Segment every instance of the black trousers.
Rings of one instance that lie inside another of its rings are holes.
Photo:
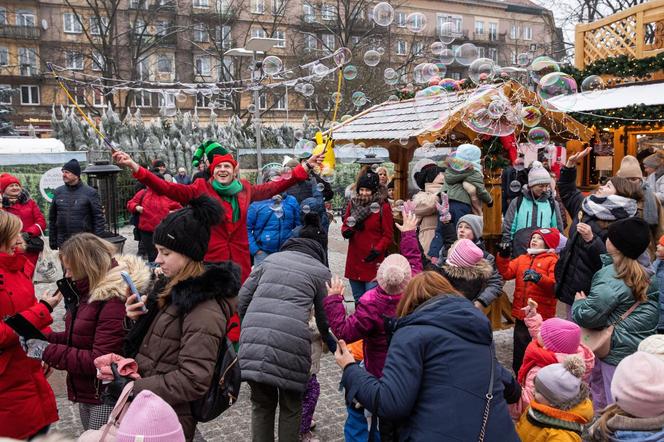
[[[532,338],[530,335],[528,328],[523,320],[515,319],[514,333],[513,338],[514,347],[513,350],[513,366],[514,374],[517,375],[522,364],[526,349]]]

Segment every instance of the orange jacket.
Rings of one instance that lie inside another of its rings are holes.
[[[495,260],[499,271],[505,280],[515,279],[514,299],[512,305],[512,316],[523,321],[525,314],[521,309],[527,305],[528,298],[535,300],[538,304],[537,310],[545,320],[555,316],[557,300],[554,291],[555,281],[554,270],[559,256],[552,252],[545,252],[538,255],[523,254],[512,260],[498,255]],[[522,281],[524,274],[527,269],[532,269],[542,276],[538,283]]]

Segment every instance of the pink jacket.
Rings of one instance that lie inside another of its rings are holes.
[[[534,384],[534,380],[537,374],[542,367],[537,367],[531,368],[526,377],[525,383],[522,387],[522,394],[519,402],[509,405],[510,414],[514,420],[519,419],[523,413],[528,407],[534,396],[535,389]],[[595,356],[591,349],[583,344],[580,344],[575,354],[579,356],[585,362],[586,370],[583,379],[585,383],[589,382],[590,375],[595,363]],[[537,339],[543,320],[541,314],[537,313],[531,316],[526,315],[524,319],[530,334],[533,339]],[[555,353],[559,363],[562,363],[570,355],[563,353]]]
[[[343,297],[339,295],[327,296],[324,301],[324,308],[331,328],[336,337],[350,343],[363,339],[364,360],[367,371],[377,377],[381,377],[388,349],[387,336],[384,323],[384,317],[394,317],[401,294],[389,295],[379,286],[366,292],[360,299],[356,306],[355,313],[347,317],[343,302]],[[402,233],[400,245],[402,255],[408,259],[413,276],[422,272],[422,262],[415,230]]]

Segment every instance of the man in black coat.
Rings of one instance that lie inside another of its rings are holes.
[[[70,237],[77,233],[88,232],[101,236],[105,229],[105,220],[99,195],[97,190],[83,183],[80,178],[81,172],[81,167],[76,159],[72,159],[63,166],[62,174],[65,185],[59,187],[55,190],[49,213],[49,244],[52,249],[57,249]]]

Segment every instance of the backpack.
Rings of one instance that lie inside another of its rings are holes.
[[[517,231],[512,239],[512,252],[511,257],[514,258],[526,253],[530,238],[534,232],[540,228],[534,222],[534,226],[521,229]],[[555,201],[553,197],[549,197],[548,201],[551,207],[552,218],[556,219]],[[521,194],[517,199],[517,205],[515,215],[518,213],[525,197]],[[535,213],[533,210],[533,218],[535,217]],[[558,230],[562,228],[562,226],[558,226]],[[534,201],[532,205],[535,205]]]
[[[199,422],[207,422],[218,417],[220,415],[236,402],[238,397],[241,383],[241,374],[237,356],[232,344],[225,334],[220,344],[210,387],[203,397],[194,401],[190,402],[190,407],[193,418]],[[230,308],[225,301],[219,304],[226,317],[227,321],[230,320]]]

